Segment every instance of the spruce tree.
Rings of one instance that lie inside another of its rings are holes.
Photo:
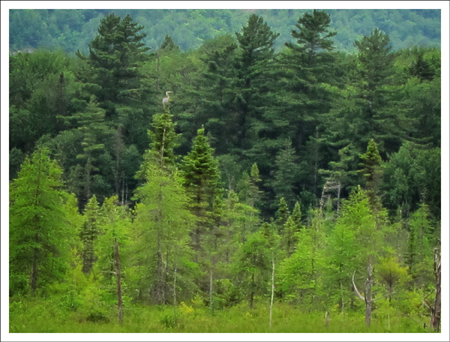
[[[373,139],[371,139],[367,147],[367,150],[365,154],[360,155],[360,157],[364,162],[359,165],[363,167],[359,172],[364,176],[366,189],[367,189],[371,204],[373,208],[377,207],[379,202],[378,197],[378,191],[381,183],[383,171],[382,164],[381,166],[382,161],[381,157],[378,151],[377,145]]]
[[[94,194],[89,200],[84,210],[84,222],[80,237],[82,241],[83,245],[82,257],[83,263],[82,273],[89,274],[94,264],[97,259],[95,251],[95,243],[100,231],[99,230],[99,205]]]
[[[200,252],[201,248],[201,240],[202,236],[206,231],[210,223],[208,218],[208,214],[211,210],[213,201],[217,192],[219,178],[218,163],[213,155],[214,151],[210,146],[205,135],[205,130],[202,128],[197,131],[197,135],[193,142],[192,148],[188,155],[183,158],[182,168],[186,190],[191,201],[191,211],[197,218],[196,228],[193,233],[193,244],[195,252]]]

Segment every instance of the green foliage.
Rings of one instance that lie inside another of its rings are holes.
[[[267,241],[262,231],[247,235],[247,240],[241,245],[235,256],[234,264],[235,272],[239,278],[239,285],[249,302],[250,308],[253,308],[255,296],[266,294],[266,284],[269,279],[271,267],[269,258]]]
[[[441,65],[439,48],[413,47],[400,22],[416,37],[424,27],[433,38],[436,34],[431,23],[437,11],[271,10],[117,10],[31,11],[11,10],[12,35],[27,31],[38,45],[43,33],[50,47],[55,36],[69,50],[79,48],[78,57],[41,50],[10,54],[10,331],[77,332],[322,332],[424,332],[428,313],[421,301],[433,301],[435,282],[432,265],[433,248],[440,248],[440,82]],[[351,275],[362,290],[368,264],[374,267],[372,328],[363,328],[364,301],[357,301]],[[122,327],[112,323],[117,310],[116,261],[120,262],[124,320]],[[22,14],[37,31],[32,33],[19,22]],[[408,48],[393,52],[396,45],[406,42]],[[160,102],[165,91],[170,105]],[[270,329],[266,321],[268,309],[271,317]],[[414,29],[406,20],[416,19]],[[356,38],[355,51],[348,48]]]
[[[383,171],[381,163],[383,162],[378,151],[377,145],[373,139],[368,144],[366,153],[359,156],[363,162],[359,165],[363,168],[358,172],[361,172],[365,179],[365,185],[367,190],[370,197],[371,203],[374,208],[377,202],[376,198],[380,184]]]
[[[17,177],[10,186],[10,294],[31,292],[35,294],[37,290],[44,290],[48,284],[61,278],[68,266],[70,245],[77,231],[67,222],[67,212],[63,204],[69,195],[62,190],[63,184],[61,178],[62,171],[55,161],[49,158],[49,151],[42,147],[26,158]]]

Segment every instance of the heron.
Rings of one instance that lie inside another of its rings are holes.
[[[170,94],[173,94],[173,91],[166,91],[166,97],[164,97],[162,101],[164,108],[165,110],[168,107],[170,99]]]

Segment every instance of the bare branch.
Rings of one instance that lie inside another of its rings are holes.
[[[354,278],[356,271],[355,271],[352,277],[352,283],[355,290],[359,298],[363,301],[365,301],[365,299],[360,293],[358,290],[354,281]]]

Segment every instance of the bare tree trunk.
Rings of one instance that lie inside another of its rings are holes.
[[[365,295],[366,309],[366,318],[365,316],[366,321],[366,325],[369,326],[371,325],[371,321],[372,305],[373,302],[372,297],[372,267],[370,263],[369,262],[368,269],[368,277],[366,281],[366,291]]]
[[[434,305],[432,312],[431,321],[431,325],[435,331],[439,331],[440,327],[441,311],[441,263],[439,251],[436,248],[434,251],[434,270],[436,281],[435,289],[436,293]]]
[[[122,180],[122,198],[121,205],[124,206],[125,200],[124,196],[125,194],[125,178],[123,175]]]
[[[368,277],[365,284],[366,284],[365,293],[365,297],[362,296],[358,290],[354,281],[355,272],[353,275],[352,280],[352,281],[355,291],[360,299],[365,302],[366,310],[365,316],[366,324],[369,327],[371,324],[372,302],[373,304],[372,293],[371,294],[372,287],[372,265],[369,263],[367,268],[368,272]]]
[[[269,327],[272,327],[272,315],[273,311],[274,293],[274,288],[275,288],[274,284],[275,266],[274,255],[272,250],[272,273],[271,292],[271,300],[270,304],[269,321]]]
[[[210,270],[210,287],[209,291],[210,299],[210,312],[212,316],[214,314],[213,309],[213,271],[211,267]]]
[[[177,277],[176,279],[177,273],[177,267],[175,263],[174,265],[174,275],[173,292],[173,305],[174,315],[174,319],[176,319],[176,309],[177,305],[176,288],[176,283]]]
[[[253,305],[254,293],[254,274],[252,274],[251,292],[250,295],[250,309],[253,309]]]
[[[117,286],[118,306],[118,312],[119,322],[122,326],[123,322],[123,305],[122,301],[121,282],[120,264],[119,251],[119,247],[118,242],[116,237],[115,242],[115,260],[116,272]]]
[[[339,181],[338,183],[338,187],[337,191],[338,189],[337,200],[337,214],[339,214],[340,206],[340,202],[341,186],[341,182]]]

